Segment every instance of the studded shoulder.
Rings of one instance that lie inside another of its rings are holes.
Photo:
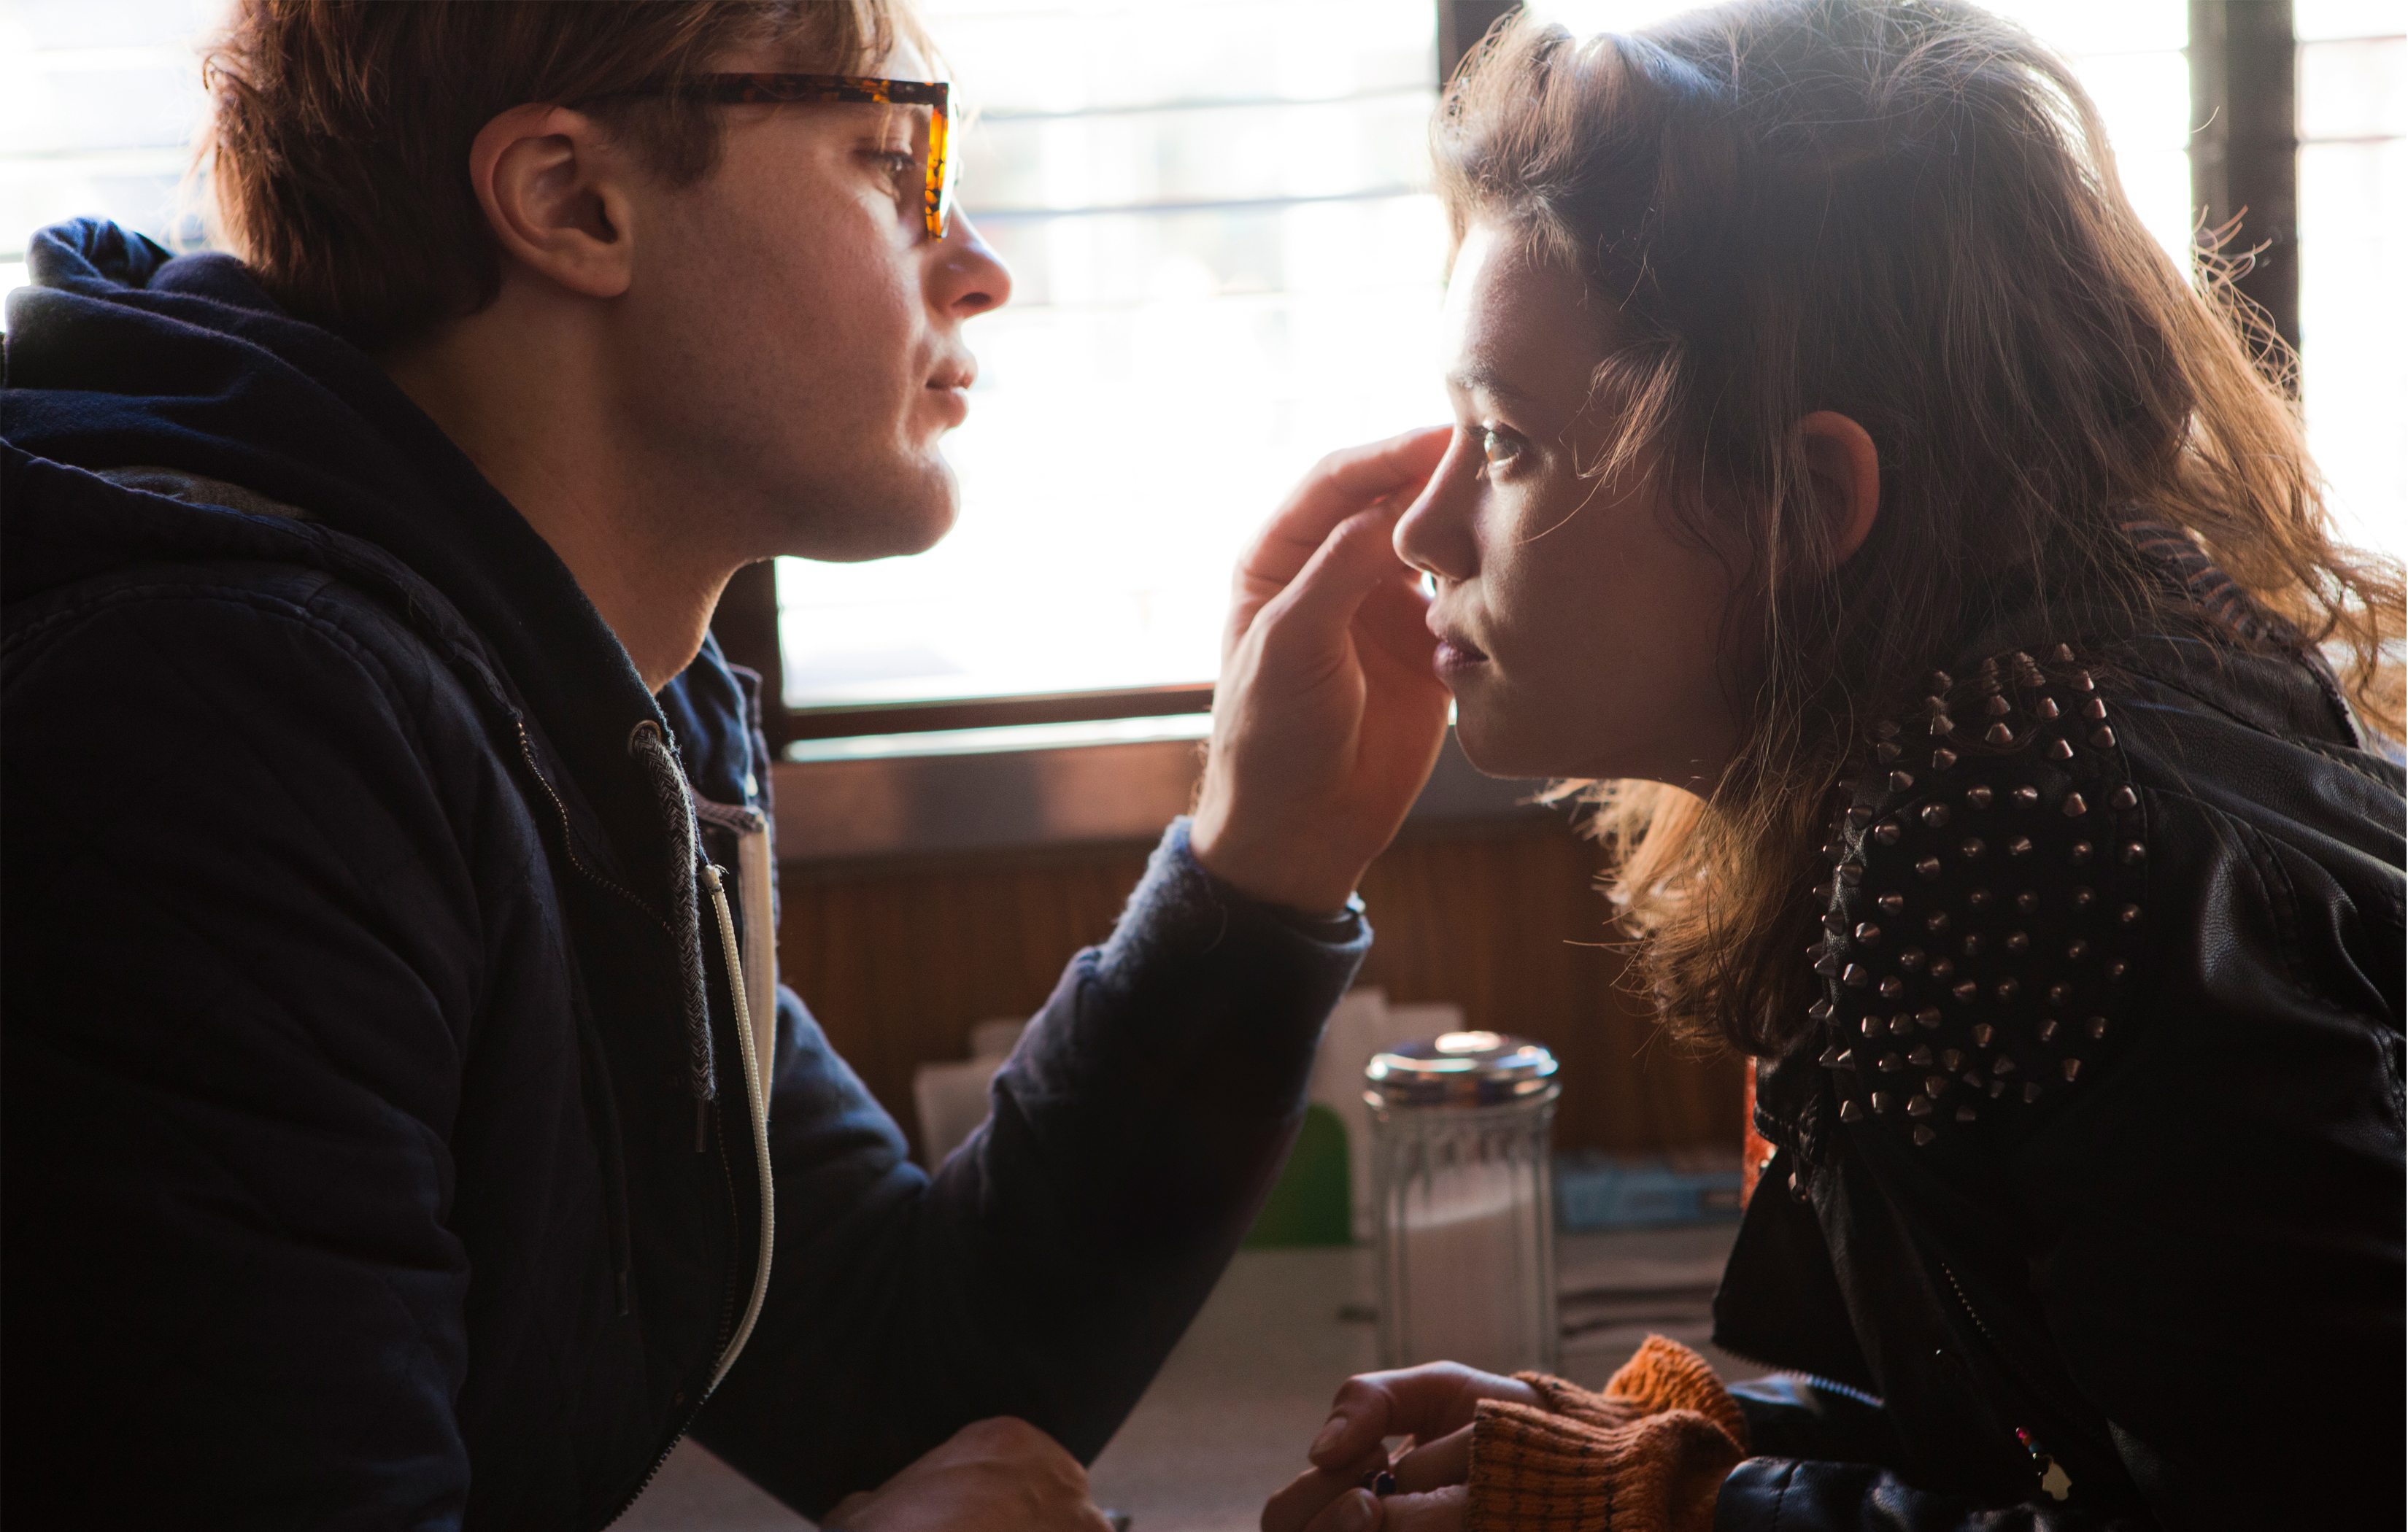
[[[2022,652],[1987,659],[1965,680],[1933,672],[1928,696],[1905,716],[1879,723],[1857,752],[1860,764],[1827,851],[1835,873],[1825,894],[1824,934],[1807,954],[1824,983],[1812,1011],[1842,1123],[1899,1133],[1926,1149],[1952,1134],[1971,1142],[1996,1138],[2107,1067],[2118,1043],[2140,954],[2146,876],[2145,802],[2131,783],[2116,739],[2114,708],[2071,649],[2060,644],[2045,665]]]

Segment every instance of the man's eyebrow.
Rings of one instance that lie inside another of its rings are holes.
[[[1451,388],[1465,392],[1480,392],[1509,402],[1532,403],[1535,397],[1528,391],[1516,385],[1492,367],[1482,362],[1448,372],[1444,380]]]

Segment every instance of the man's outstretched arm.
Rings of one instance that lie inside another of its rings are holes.
[[[1090,1459],[1116,1429],[1235,1252],[1293,1139],[1321,1026],[1369,948],[1368,927],[1334,915],[1410,808],[1442,738],[1446,693],[1430,673],[1421,600],[1386,536],[1443,448],[1444,433],[1425,432],[1326,461],[1281,510],[1240,568],[1203,797],[1193,826],[1173,826],[1110,943],[1079,955],[996,1082],[994,1118],[931,1181],[905,1162],[901,1139],[801,1014],[772,1122],[779,1147],[780,1246],[768,1312],[697,1433],[757,1480],[812,1513],[888,1476],[970,1419],[1019,1415]]]

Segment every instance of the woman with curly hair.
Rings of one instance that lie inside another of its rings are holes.
[[[1454,440],[1396,541],[1435,590],[1429,620],[1468,753],[1489,772],[1584,782],[1640,966],[1673,1034],[1752,1056],[1765,1164],[1715,1305],[1715,1343],[1776,1373],[1728,1390],[1685,1348],[1652,1340],[1603,1392],[1436,1365],[1348,1382],[1301,1478],[1267,1508],[1266,1528],[2377,1527],[2402,1520],[2402,802],[2397,746],[2398,566],[2339,546],[2281,376],[2290,360],[2215,274],[2194,285],[2134,216],[2094,108],[2063,62],[2017,28],[1955,0],[1759,0],[1587,41],[1522,20],[1495,33],[1447,93],[1435,128],[1440,191],[1456,243],[1446,316]]]

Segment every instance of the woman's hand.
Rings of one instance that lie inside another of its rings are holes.
[[[1210,871],[1254,897],[1317,913],[1343,907],[1369,864],[1390,841],[1436,761],[1450,695],[1432,669],[1434,647],[1415,574],[1394,553],[1391,532],[1444,452],[1448,429],[1431,428],[1330,455],[1308,474],[1240,563],[1226,635],[1210,752],[1190,840],[1197,859]]]
[[[1266,1532],[1451,1532],[1461,1526],[1467,1507],[1471,1426],[1479,1400],[1491,1398],[1536,1406],[1541,1398],[1527,1383],[1449,1363],[1356,1376],[1342,1386],[1333,1402],[1332,1412],[1307,1454],[1313,1467],[1267,1502],[1260,1525]],[[1393,1492],[1383,1497],[1363,1487],[1365,1480],[1385,1469],[1394,1479]],[[1391,1462],[1383,1442],[1396,1436],[1409,1437],[1416,1444]]]

